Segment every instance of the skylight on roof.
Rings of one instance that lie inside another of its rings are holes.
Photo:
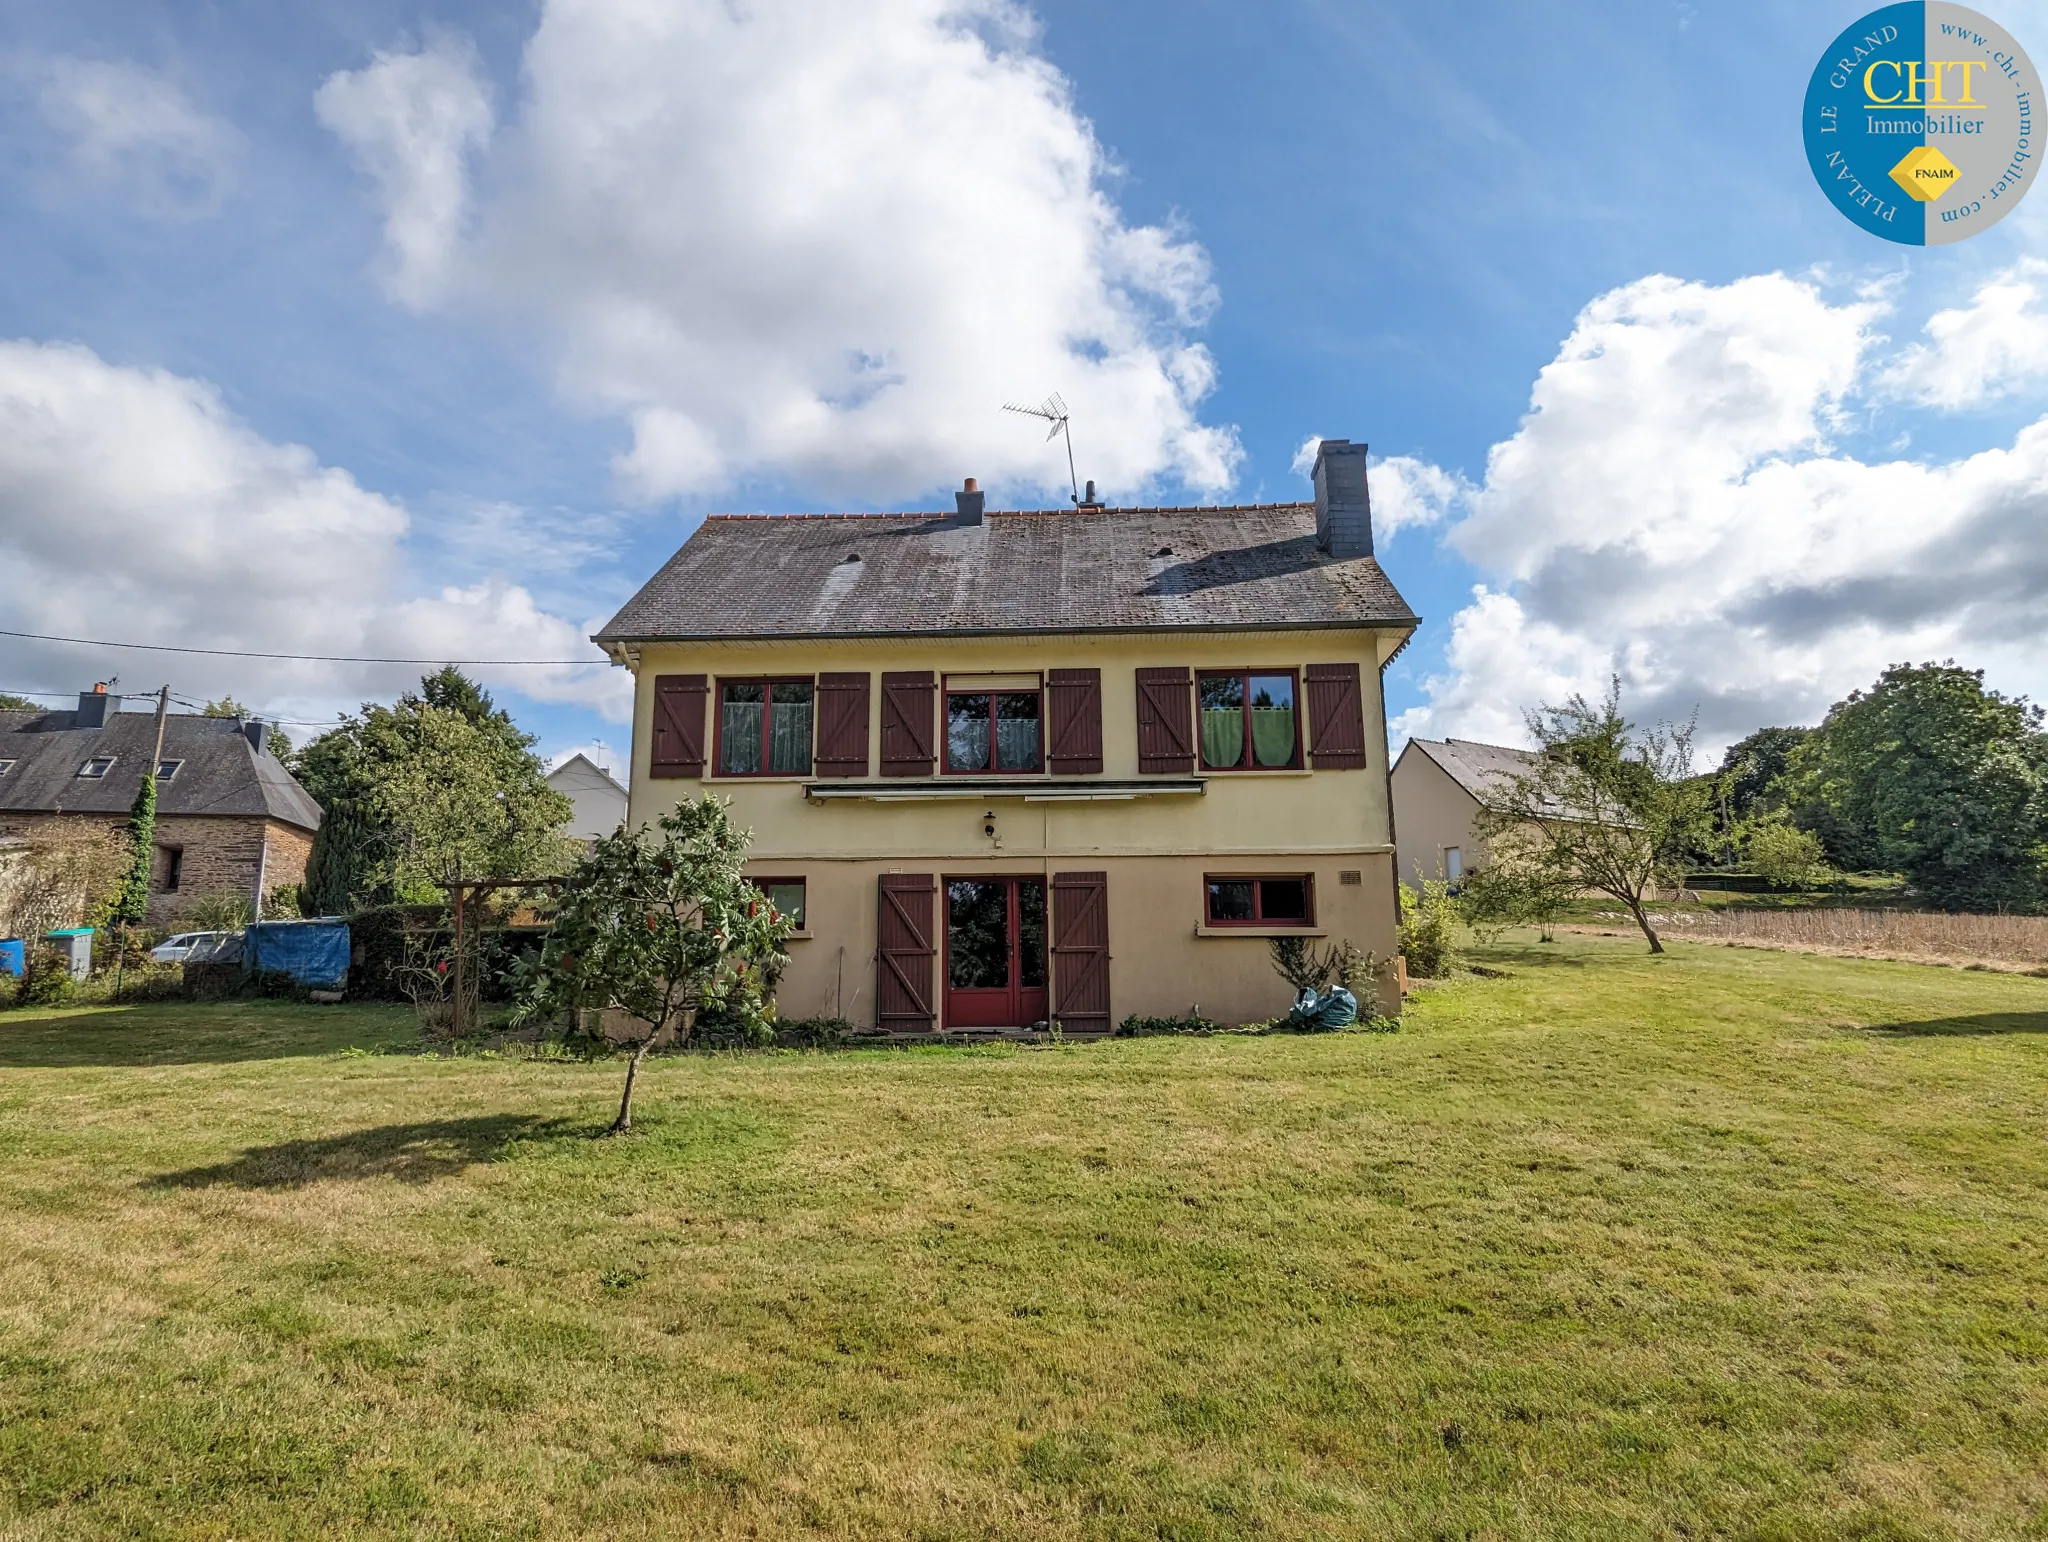
[[[156,775],[158,781],[169,781],[176,775],[183,763],[181,759],[166,759],[158,761]]]
[[[92,757],[82,764],[77,774],[79,778],[94,779],[104,778],[115,763],[116,757]]]

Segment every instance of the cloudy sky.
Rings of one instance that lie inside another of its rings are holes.
[[[1427,623],[1388,679],[1398,730],[1516,739],[1523,707],[1620,676],[1636,712],[1698,718],[1710,748],[1766,723],[1805,722],[1892,660],[1957,656],[2007,690],[2047,696],[2048,193],[1978,240],[1925,251],[1885,245],[1834,213],[1807,174],[1796,118],[1813,61],[1864,4],[1589,0],[1434,7],[1306,0],[1043,0],[535,0],[528,4],[75,0],[0,17],[0,629],[263,653],[506,660],[477,670],[550,749],[625,745],[626,681],[585,640],[710,510],[937,508],[973,473],[1008,507],[1056,501],[1065,459],[1002,403],[1060,391],[1073,408],[1076,457],[1114,502],[1304,497],[1302,445],[1319,434],[1370,442],[1384,563]],[[416,668],[146,654],[0,638],[0,690],[64,692],[116,673],[125,688],[237,697],[308,732],[360,698],[393,694]],[[1996,11],[2048,63],[2048,0]]]

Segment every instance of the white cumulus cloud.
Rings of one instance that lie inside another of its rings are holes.
[[[318,119],[341,139],[376,182],[385,206],[385,235],[389,261],[385,283],[393,297],[410,306],[426,307],[439,297],[463,227],[467,198],[467,160],[489,139],[493,125],[492,97],[471,44],[441,33],[416,50],[377,53],[368,67],[332,75],[314,96]]]
[[[1446,538],[1490,579],[1454,620],[1444,670],[1425,684],[1428,702],[1397,721],[1397,732],[1517,738],[1523,708],[1577,691],[1596,693],[1613,671],[1638,716],[1683,719],[1699,711],[1703,745],[1711,750],[1765,723],[1814,723],[1828,705],[1893,662],[1955,656],[1981,666],[2004,688],[2038,692],[2048,678],[2038,619],[2048,607],[2048,419],[2025,428],[2010,445],[1931,463],[1850,455],[1837,447],[1845,401],[1876,386],[1887,366],[1876,350],[1877,299],[1832,303],[1815,285],[1773,275],[1716,286],[1653,276],[1596,299],[1537,381],[1521,428],[1490,452],[1485,479]]]
[[[1025,14],[1001,0],[862,0],[858,3],[548,0],[524,54],[522,96],[494,134],[473,57],[450,42],[385,54],[321,87],[320,111],[383,187],[400,299],[457,303],[530,325],[553,345],[565,394],[629,423],[633,441],[617,462],[623,485],[646,500],[710,491],[749,477],[789,478],[815,497],[879,500],[921,494],[972,473],[995,488],[1044,490],[1065,482],[1064,454],[1000,406],[1060,391],[1071,406],[1080,471],[1121,496],[1165,480],[1210,493],[1229,486],[1241,457],[1234,432],[1201,423],[1197,407],[1215,383],[1214,361],[1192,333],[1217,302],[1206,254],[1177,226],[1128,224],[1109,194],[1114,173],[1061,75],[1034,51]]]
[[[0,341],[0,572],[5,572],[7,626],[23,632],[211,649],[429,659],[573,659],[593,655],[583,625],[546,612],[524,588],[499,580],[420,593],[413,580],[407,511],[299,446],[268,441],[229,412],[212,386],[164,371],[112,365],[82,346]],[[10,641],[4,689],[67,690],[117,673],[133,688],[171,682],[183,695],[236,698],[312,722],[418,679],[420,668],[194,657]],[[624,675],[600,668],[477,669],[487,682],[544,700],[582,703],[624,720]]]
[[[1969,408],[2048,377],[2048,261],[2028,258],[1992,276],[1977,289],[1968,305],[1940,310],[1924,325],[1928,341],[1907,348],[1886,373],[1885,383],[1900,396],[1919,403],[1947,409]]]

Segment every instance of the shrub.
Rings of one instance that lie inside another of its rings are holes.
[[[1193,1012],[1181,1016],[1159,1017],[1144,1017],[1134,1014],[1126,1017],[1118,1026],[1115,1036],[1130,1037],[1182,1035],[1208,1035],[1219,1031],[1219,1025]]]
[[[1448,974],[1456,962],[1458,917],[1446,882],[1436,878],[1422,881],[1420,894],[1406,884],[1399,886],[1400,908],[1399,940],[1410,974],[1424,978],[1438,978]]]
[[[71,977],[69,959],[63,952],[52,948],[38,947],[30,952],[18,993],[18,1004],[28,1006],[58,1006],[70,1001],[76,993],[77,985]]]
[[[824,1048],[845,1045],[857,1035],[854,1025],[846,1019],[837,1017],[810,1018],[777,1020],[773,1029],[773,1041],[778,1048]]]
[[[1836,875],[1826,862],[1820,837],[1791,823],[1778,810],[1740,826],[1738,837],[1744,862],[1750,871],[1778,889],[1808,889],[1826,883]]]
[[[182,907],[178,913],[178,922],[181,930],[235,932],[244,930],[253,920],[253,911],[248,899],[238,894],[217,893],[203,896]]]

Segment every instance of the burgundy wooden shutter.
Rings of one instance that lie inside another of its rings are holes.
[[[1047,679],[1047,709],[1050,725],[1049,770],[1057,774],[1097,774],[1103,770],[1100,669],[1051,669]]]
[[[1312,741],[1312,763],[1317,770],[1364,768],[1367,764],[1359,666],[1355,663],[1309,665],[1307,669],[1307,695]]]
[[[1139,770],[1146,773],[1189,773],[1194,767],[1190,672],[1186,667],[1143,667],[1136,671]]]
[[[929,1032],[935,1027],[934,994],[935,966],[935,879],[933,874],[883,874],[879,880],[878,957],[878,1025],[884,1032]]]
[[[935,676],[927,672],[884,672],[882,676],[881,773],[885,776],[922,776],[932,774],[934,765]]]
[[[653,730],[649,774],[656,779],[698,778],[704,774],[705,709],[709,682],[704,675],[656,676],[653,707]]]
[[[864,672],[822,673],[817,680],[818,732],[815,771],[819,777],[864,777],[868,774],[869,754],[870,674]]]
[[[1111,1029],[1107,901],[1107,874],[1103,872],[1057,873],[1052,878],[1053,919],[1053,1011],[1065,1032],[1107,1034]]]

